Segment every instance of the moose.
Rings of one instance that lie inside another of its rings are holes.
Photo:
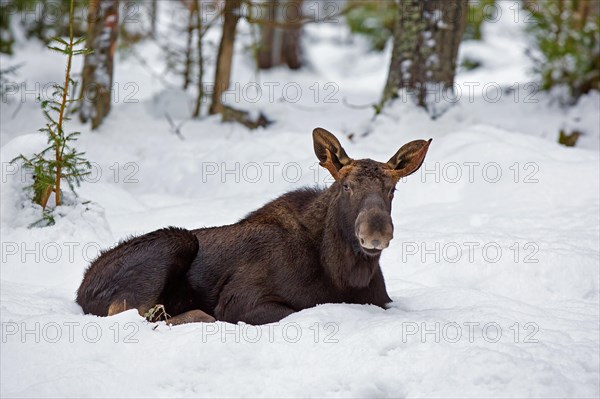
[[[317,128],[313,132],[314,150],[321,166],[327,169],[335,180],[327,189],[305,188],[286,193],[232,225],[191,230],[169,227],[131,238],[102,253],[87,269],[77,293],[77,302],[85,312],[100,316],[110,316],[129,309],[137,309],[141,316],[160,303],[168,315],[167,322],[172,325],[193,322],[210,322],[218,320],[234,323],[241,321],[256,325],[276,322],[295,312],[324,303],[344,303],[371,304],[384,308],[392,301],[388,295],[379,262],[381,251],[388,247],[393,235],[391,209],[396,182],[420,169],[432,140],[416,140],[403,145],[386,164],[369,159],[354,160],[348,156],[336,137],[325,129]]]

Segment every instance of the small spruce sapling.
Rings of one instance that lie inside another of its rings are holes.
[[[46,120],[46,126],[38,130],[47,134],[48,146],[40,152],[30,157],[21,154],[10,162],[20,162],[23,168],[31,172],[33,176],[33,182],[27,188],[33,192],[32,201],[41,206],[44,210],[43,217],[47,225],[54,224],[52,212],[46,209],[50,195],[54,193],[56,207],[62,204],[61,182],[64,180],[72,191],[75,192],[75,186],[79,186],[83,178],[90,173],[91,165],[85,158],[83,152],[77,151],[73,145],[80,133],[76,132],[67,133],[64,129],[64,123],[70,119],[66,114],[68,104],[78,101],[69,94],[69,86],[76,84],[71,78],[72,57],[91,53],[90,49],[74,49],[84,41],[85,37],[75,40],[73,36],[73,20],[74,0],[70,1],[69,27],[69,41],[64,40],[58,37],[53,38],[48,48],[63,54],[67,56],[67,62],[64,85],[54,85],[53,99],[41,101],[41,107]],[[55,100],[58,96],[59,101]]]

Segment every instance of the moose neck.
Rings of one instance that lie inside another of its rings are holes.
[[[355,288],[364,288],[368,286],[375,272],[379,266],[379,255],[375,256],[366,255],[361,251],[352,226],[345,226],[345,222],[339,199],[340,188],[338,183],[334,183],[330,188],[322,193],[315,201],[307,214],[310,224],[316,228],[316,237],[320,237],[320,257],[322,265],[336,287],[340,289]]]

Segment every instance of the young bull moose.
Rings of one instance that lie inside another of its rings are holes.
[[[193,230],[167,228],[132,238],[103,253],[88,268],[77,294],[77,301],[86,313],[104,316],[135,308],[143,315],[157,304],[162,304],[167,313],[174,316],[167,321],[173,324],[218,320],[259,324],[278,321],[294,312],[324,303],[343,303],[372,304],[383,307],[390,302],[379,262],[381,251],[388,247],[393,234],[391,206],[396,184],[400,178],[410,175],[420,168],[431,141],[417,140],[404,145],[386,164],[369,159],[354,160],[349,157],[334,135],[319,127],[313,131],[314,149],[321,165],[331,173],[335,181],[328,189],[306,188],[284,194],[233,225]]]

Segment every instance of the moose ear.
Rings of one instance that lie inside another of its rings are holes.
[[[344,166],[348,164],[351,160],[347,155],[345,151],[335,136],[326,130],[321,128],[315,128],[313,131],[313,136],[314,150],[321,166],[325,167],[331,174],[335,180],[339,180],[339,170]]]
[[[399,179],[415,172],[421,167],[432,139],[427,140],[418,140],[412,141],[402,146],[392,158],[387,163],[388,166],[394,170],[393,173],[395,177]]]

